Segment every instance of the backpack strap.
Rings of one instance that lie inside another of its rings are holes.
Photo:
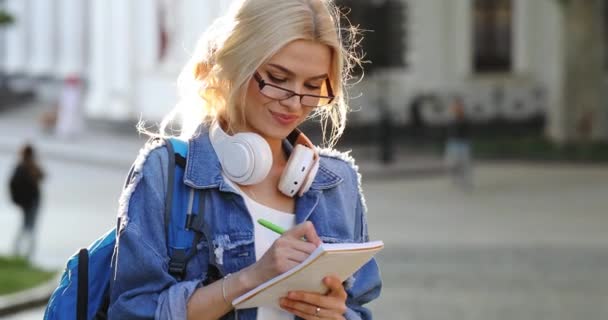
[[[192,217],[196,217],[199,206],[200,193],[185,185],[183,181],[185,170],[188,147],[187,142],[174,138],[170,138],[166,143],[169,153],[169,161],[167,189],[165,212],[165,221],[168,250],[170,258],[169,265],[169,273],[179,281],[183,279],[188,261],[196,252],[196,244],[201,240],[201,234],[191,229],[190,225]]]
[[[87,320],[88,307],[89,295],[88,296],[89,288],[89,276],[89,254],[88,249],[84,248],[79,250],[78,255],[78,272],[77,291],[77,295],[76,312],[77,320]]]

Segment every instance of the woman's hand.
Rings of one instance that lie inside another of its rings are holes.
[[[339,278],[332,276],[324,277],[324,284],[329,288],[329,292],[325,295],[311,292],[297,291],[289,292],[288,296],[280,300],[280,304],[283,309],[295,315],[304,319],[345,319],[343,315],[346,311],[346,304],[347,294]]]
[[[298,225],[287,231],[280,237],[276,240],[263,256],[254,264],[249,268],[245,269],[248,274],[248,277],[255,286],[289,270],[307,258],[316,248],[321,242],[311,222],[307,221]],[[304,237],[307,241],[302,241]]]

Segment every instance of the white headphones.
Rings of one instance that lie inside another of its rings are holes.
[[[272,166],[273,159],[271,150],[266,140],[256,133],[248,132],[238,133],[232,136],[226,134],[216,120],[210,127],[209,135],[212,145],[220,161],[224,173],[230,180],[243,185],[250,185],[259,183],[266,177]],[[283,194],[292,197],[297,193],[300,197],[309,189],[318,170],[319,162],[319,157],[313,144],[300,130],[296,129],[286,138],[294,147],[279,181],[278,188]]]

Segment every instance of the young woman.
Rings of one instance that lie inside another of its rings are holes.
[[[328,143],[332,146],[344,129],[347,108],[344,87],[352,63],[356,63],[338,24],[337,10],[330,0],[247,0],[239,2],[227,16],[217,20],[201,39],[196,52],[180,76],[181,100],[176,108],[181,114],[181,136],[188,139],[189,151],[185,166],[184,183],[201,192],[202,212],[205,235],[197,245],[198,252],[188,263],[184,277],[179,281],[169,273],[164,217],[168,152],[161,139],[149,143],[136,161],[133,175],[121,198],[119,236],[115,253],[109,317],[113,319],[292,319],[296,316],[305,319],[372,319],[372,314],[363,305],[379,296],[381,283],[377,264],[373,259],[344,283],[331,275],[324,279],[328,294],[295,291],[280,299],[280,308],[264,307],[234,311],[230,303],[233,299],[301,262],[322,242],[362,242],[368,240],[364,201],[358,173],[350,157],[329,149],[317,150],[296,128],[308,118],[315,116],[333,124]],[[265,218],[289,230],[280,236],[257,224],[257,218]],[[300,161],[308,163],[303,177],[292,164]],[[210,281],[213,269],[220,273],[219,281]],[[165,135],[165,128],[171,120],[165,120],[159,135]]]

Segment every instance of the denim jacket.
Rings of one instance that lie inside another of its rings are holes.
[[[109,319],[186,319],[187,302],[195,290],[202,285],[207,276],[208,266],[213,264],[223,275],[236,272],[256,262],[254,245],[253,222],[247,210],[243,199],[222,177],[220,164],[209,139],[207,128],[202,126],[201,133],[189,141],[189,149],[183,182],[192,188],[205,190],[201,194],[204,205],[203,214],[208,233],[197,245],[198,252],[188,263],[183,281],[178,282],[168,271],[168,256],[166,245],[164,214],[168,161],[168,151],[161,141],[150,142],[141,151],[133,167],[133,171],[120,198],[119,209],[119,234],[112,263],[114,275],[111,281]],[[359,242],[368,241],[368,235],[364,200],[360,188],[360,177],[351,157],[332,150],[321,150],[320,168],[310,188],[302,197],[296,198],[296,223],[311,221],[323,242]],[[372,259],[343,284],[348,292],[346,319],[372,319],[371,312],[363,305],[379,296],[381,287],[380,273],[376,261]],[[255,320],[257,308],[231,311],[221,319]]]

